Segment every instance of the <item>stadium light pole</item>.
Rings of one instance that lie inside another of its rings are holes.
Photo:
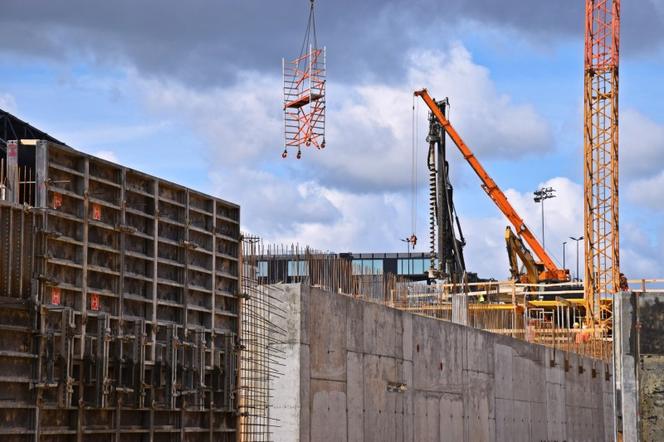
[[[545,232],[544,209],[544,200],[556,197],[554,188],[550,187],[545,188],[543,187],[534,192],[534,202],[542,204],[541,205],[542,229],[542,247],[545,248]]]
[[[573,237],[570,236],[569,238],[574,241],[576,242],[576,280],[579,281],[579,242],[584,239],[584,235],[577,238]]]

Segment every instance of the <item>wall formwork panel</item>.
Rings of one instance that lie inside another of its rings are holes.
[[[18,155],[7,157],[7,177],[32,176],[32,182],[8,182],[7,201],[0,202],[0,426],[1,441],[231,441],[237,439],[237,400],[240,254],[239,206],[57,144],[39,141],[32,146],[18,145]],[[31,174],[14,173],[20,167],[33,169]]]

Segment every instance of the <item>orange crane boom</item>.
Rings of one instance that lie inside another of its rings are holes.
[[[512,224],[516,230],[517,235],[524,239],[534,253],[541,261],[545,269],[540,275],[540,281],[569,281],[569,272],[565,269],[559,269],[510,203],[504,193],[486,171],[476,157],[441,111],[426,89],[414,92],[415,96],[421,97],[460,151],[482,182],[482,187],[488,195]]]

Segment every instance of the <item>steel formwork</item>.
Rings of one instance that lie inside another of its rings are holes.
[[[5,201],[0,201],[0,360],[0,439],[11,441],[72,440],[117,441],[226,441],[237,440],[238,390],[240,239],[239,206],[48,141],[7,144],[17,152],[7,152]]]

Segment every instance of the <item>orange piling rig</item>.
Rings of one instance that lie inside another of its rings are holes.
[[[618,96],[620,0],[586,0],[584,77],[584,168],[585,276],[585,293],[587,321],[601,325],[611,324],[612,304],[600,301],[611,298],[620,288],[619,248],[618,168]]]
[[[325,148],[325,121],[326,99],[325,93],[326,81],[326,49],[318,47],[316,35],[314,12],[314,1],[310,0],[310,7],[309,22],[300,54],[297,58],[291,61],[282,60],[283,80],[283,98],[285,145],[281,158],[287,158],[289,148],[297,150],[296,158],[301,159],[301,146],[309,147],[313,146],[319,149]]]
[[[516,233],[525,240],[535,254],[541,261],[545,270],[540,274],[540,281],[569,281],[569,273],[565,268],[560,270],[510,203],[505,195],[496,183],[489,175],[449,121],[443,114],[426,89],[422,89],[413,94],[422,98],[447,134],[452,140],[466,160],[482,182],[482,187],[488,195],[516,229]]]

